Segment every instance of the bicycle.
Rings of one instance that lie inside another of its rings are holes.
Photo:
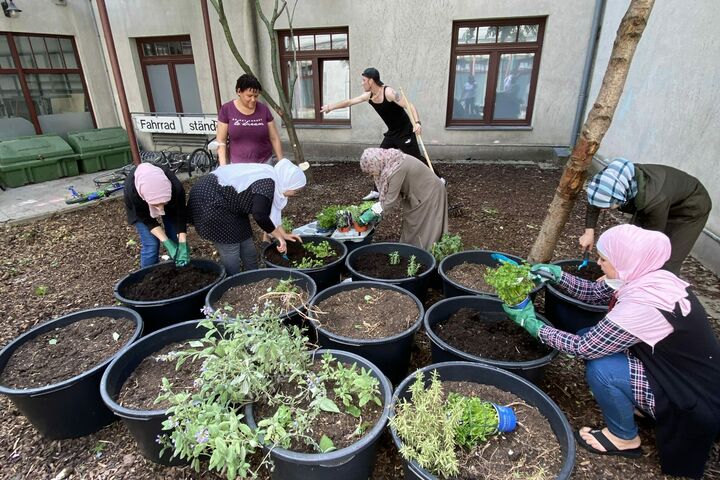
[[[193,171],[198,170],[203,173],[214,170],[218,165],[218,157],[212,152],[216,152],[218,147],[218,143],[215,136],[211,138],[207,138],[203,146],[196,149],[188,156],[188,173],[191,178]]]

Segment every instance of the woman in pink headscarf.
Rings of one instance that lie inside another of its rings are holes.
[[[396,149],[369,148],[364,151],[360,161],[361,170],[373,177],[379,193],[379,201],[373,205],[372,210],[378,216],[383,212],[399,204],[403,205],[403,218],[400,242],[414,245],[427,250],[448,230],[447,196],[444,182],[422,163],[415,158]]]
[[[185,192],[182,184],[172,172],[148,163],[140,163],[128,176],[124,185],[124,197],[128,223],[136,227],[141,240],[140,265],[142,269],[158,262],[160,242],[164,246],[171,258],[175,261],[177,266],[187,265],[191,258],[186,236],[187,222]]]
[[[688,284],[662,267],[671,255],[670,240],[665,234],[631,225],[621,225],[609,229],[598,240],[599,264],[606,276],[595,283],[562,272],[556,265],[536,264],[531,269],[548,273],[564,292],[582,301],[604,302],[610,306],[608,314],[594,327],[571,334],[551,327],[536,318],[532,304],[521,310],[504,307],[507,315],[542,342],[561,351],[586,360],[586,378],[592,392],[602,411],[607,427],[600,429],[584,427],[576,432],[576,440],[581,447],[598,454],[637,457],[643,454],[634,415],[641,414],[655,419],[657,443],[663,474],[700,478],[713,443],[720,432],[720,345],[710,326],[704,309],[695,296],[687,290]]]

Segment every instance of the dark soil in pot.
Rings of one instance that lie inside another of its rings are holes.
[[[192,265],[180,268],[176,267],[174,263],[170,262],[165,264],[158,266],[137,282],[127,284],[119,293],[127,299],[137,301],[152,301],[168,299],[182,296],[197,291],[210,284],[219,277],[216,273],[206,271]]]
[[[305,243],[286,241],[287,249],[286,255],[289,258],[285,259],[276,248],[270,248],[265,251],[265,258],[274,265],[287,268],[299,268],[298,265],[307,257],[315,261],[316,257],[304,248]],[[343,254],[336,249],[331,244],[331,248],[336,253],[332,256],[320,259],[324,265],[328,265],[338,259]],[[311,242],[318,244],[322,242]]]
[[[162,379],[166,377],[172,386],[174,394],[192,390],[195,386],[194,381],[199,375],[202,361],[197,360],[193,361],[189,359],[176,370],[177,360],[172,354],[189,348],[188,342],[175,342],[168,345],[144,359],[127,379],[123,385],[116,402],[126,408],[140,410],[162,410],[170,407],[170,403],[166,401],[155,403],[156,399],[161,392]]]
[[[482,292],[495,293],[495,289],[485,282],[484,276],[488,267],[487,265],[465,262],[454,267],[446,272],[447,277],[459,284],[471,289]]]
[[[470,450],[462,450],[458,456],[460,473],[456,478],[465,480],[486,479],[500,480],[531,479],[548,479],[555,478],[562,468],[563,464],[562,450],[548,421],[544,415],[515,395],[493,386],[470,382],[442,381],[444,393],[455,392],[467,396],[474,396],[501,405],[511,406],[516,414],[518,425],[515,431],[491,436],[488,441]]]
[[[22,345],[15,351],[2,372],[0,384],[17,389],[37,388],[58,383],[83,373],[111,357],[129,341],[135,330],[137,324],[128,318],[95,317],[77,321],[38,336]]]
[[[474,309],[466,308],[461,308],[444,322],[436,326],[435,332],[447,343],[469,354],[489,359],[511,361],[527,361],[542,358],[553,350],[536,340],[521,327],[515,324],[503,314],[485,313]]]
[[[326,381],[327,397],[337,405],[342,413],[332,413],[323,411],[314,419],[312,436],[316,443],[325,435],[331,439],[337,450],[344,448],[360,440],[363,436],[379,419],[383,411],[382,407],[371,401],[361,408],[361,416],[357,418],[349,414],[345,413],[342,399],[334,393],[336,383],[332,381]],[[270,417],[274,414],[277,408],[261,404],[255,406],[255,421]],[[319,453],[316,448],[296,439],[291,445],[289,449],[295,452],[308,453]],[[294,383],[287,383],[279,385],[279,391],[286,395],[293,395],[296,389]],[[300,405],[300,409],[309,408],[311,399],[307,398]],[[316,362],[310,369],[316,373],[320,371],[321,366],[320,362]],[[342,364],[349,369],[351,364]]]
[[[409,257],[400,256],[400,260],[398,264],[390,266],[388,254],[380,253],[368,253],[357,256],[353,264],[353,268],[357,271],[367,276],[382,279],[396,279],[409,278],[407,271],[410,259]],[[426,271],[428,266],[421,264],[415,276],[419,275]]]
[[[324,300],[317,305],[318,311],[313,313],[313,317],[321,322],[322,327],[336,334],[350,338],[367,339],[387,338],[405,331],[417,321],[419,312],[415,303],[408,295],[388,289],[366,288],[359,288],[351,290],[342,291]]]
[[[604,274],[600,266],[595,263],[590,263],[585,267],[581,269],[577,269],[579,265],[562,265],[563,271],[578,277],[588,280],[595,281]]]
[[[222,308],[228,304],[232,308],[232,315],[250,316],[253,312],[256,306],[262,307],[265,301],[261,297],[277,287],[281,280],[274,278],[267,278],[256,282],[250,283],[228,289],[221,297],[219,301],[211,306],[215,309]],[[309,293],[300,287],[300,299],[291,301],[294,307],[298,307],[309,301]],[[276,304],[281,304],[278,298],[268,298]],[[283,309],[282,314],[288,311]]]

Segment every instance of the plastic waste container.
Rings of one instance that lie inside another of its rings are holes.
[[[17,138],[0,142],[0,182],[9,187],[17,187],[31,183],[37,183],[56,179],[66,176],[78,175],[77,155],[68,144],[58,135],[37,135]]]
[[[120,127],[111,127],[78,132],[68,133],[68,143],[79,156],[79,167],[81,171],[87,173],[123,167],[131,162],[131,156],[129,139],[126,131]]]

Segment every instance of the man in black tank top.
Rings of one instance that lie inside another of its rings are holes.
[[[362,74],[362,85],[364,93],[359,96],[333,104],[322,105],[321,112],[326,113],[336,109],[349,107],[367,101],[376,111],[388,128],[384,135],[380,148],[394,148],[414,157],[425,164],[422,159],[422,155],[419,148],[416,135],[421,133],[422,129],[420,120],[413,126],[411,121],[405,110],[407,106],[406,99],[390,87],[386,86],[380,79],[380,75],[377,69],[371,67],[364,70]],[[364,200],[375,199],[379,196],[376,191],[372,191]],[[415,118],[419,118],[415,107],[411,105]]]

